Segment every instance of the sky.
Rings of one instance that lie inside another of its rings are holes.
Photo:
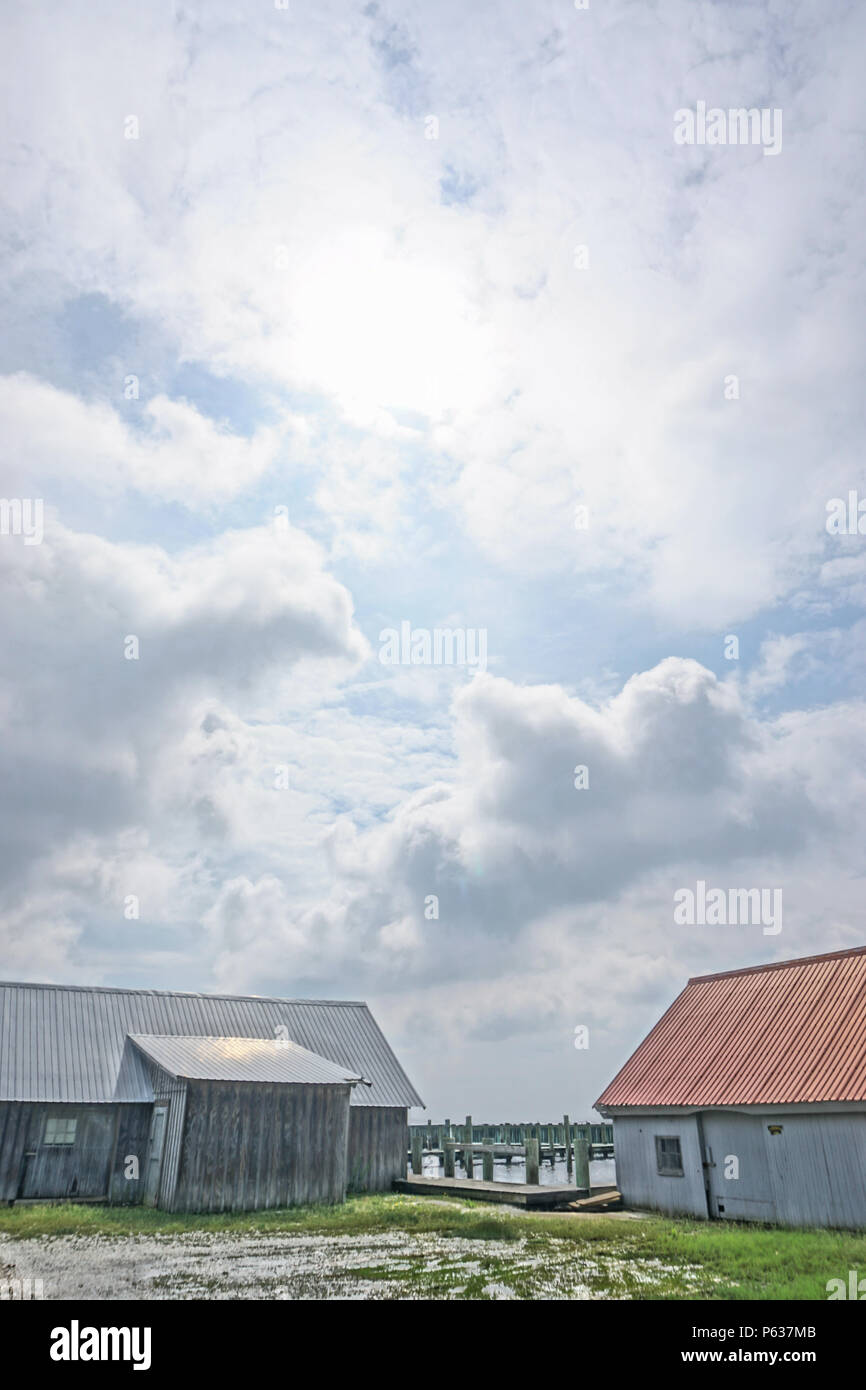
[[[74,0],[61,6],[6,4],[0,368],[3,788],[0,833],[0,978],[368,1001],[434,1120],[471,1113],[479,1122],[589,1116],[593,1101],[690,976],[866,944],[864,897],[866,494],[863,443],[866,12],[861,5],[713,0],[498,0],[139,3]],[[742,921],[676,907],[711,892],[756,895]],[[675,138],[698,110],[722,112],[726,140]],[[772,114],[775,138],[734,138],[738,108]],[[460,634],[438,663],[424,657],[437,630]]]

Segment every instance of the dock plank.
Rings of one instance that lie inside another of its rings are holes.
[[[558,1184],[537,1185],[458,1178],[414,1177],[394,1180],[393,1187],[395,1191],[411,1195],[457,1196],[480,1201],[497,1202],[530,1209],[547,1209],[567,1204],[590,1195],[587,1189]]]

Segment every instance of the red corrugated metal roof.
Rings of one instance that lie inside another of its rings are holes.
[[[622,1106],[698,1106],[794,1103],[866,1100],[866,946],[861,948],[692,978],[600,1097],[595,1108]]]

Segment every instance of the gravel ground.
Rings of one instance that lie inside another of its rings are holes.
[[[41,1237],[22,1241],[0,1236],[0,1279],[41,1280],[44,1299],[105,1300],[142,1299],[268,1299],[557,1298],[578,1299],[639,1297],[650,1288],[706,1289],[707,1277],[698,1269],[665,1266],[661,1262],[590,1253],[569,1241],[500,1241],[392,1232],[349,1236],[195,1233],[179,1235]]]

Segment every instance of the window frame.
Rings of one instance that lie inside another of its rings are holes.
[[[45,1118],[41,1142],[43,1146],[53,1150],[74,1147],[77,1137],[78,1115],[48,1114]],[[58,1128],[63,1137],[55,1137]],[[53,1132],[49,1138],[49,1130]]]
[[[682,1153],[681,1135],[676,1134],[654,1134],[656,1156],[657,1172],[659,1176],[672,1177],[684,1177],[684,1171]],[[678,1158],[678,1167],[670,1166],[671,1155],[665,1155],[662,1146],[671,1143],[676,1144],[676,1154]],[[666,1157],[668,1161],[663,1166],[663,1162]]]

